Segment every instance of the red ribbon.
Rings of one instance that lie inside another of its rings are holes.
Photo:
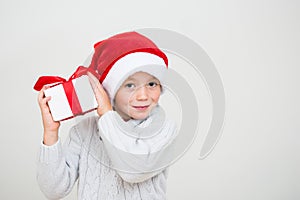
[[[59,84],[63,84],[63,87],[69,103],[71,109],[74,116],[82,113],[82,109],[72,81],[74,79],[87,74],[87,71],[91,73],[99,79],[99,75],[95,72],[92,69],[81,66],[80,65],[77,69],[68,80],[65,79],[61,77],[55,76],[43,76],[39,77],[39,78],[35,84],[34,87],[35,90],[40,91],[43,87],[44,85],[53,84],[52,87]]]
[[[66,95],[68,100],[68,102],[72,111],[73,115],[75,116],[82,113],[82,109],[77,95],[73,84],[72,81],[72,80],[68,81],[67,81],[62,84]]]

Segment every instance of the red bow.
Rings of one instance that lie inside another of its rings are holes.
[[[37,81],[34,86],[34,88],[36,91],[40,91],[43,87],[44,85],[58,83],[56,84],[67,82],[67,80],[61,77],[57,76],[41,76]],[[90,68],[88,68],[81,66],[80,65],[68,80],[69,81],[71,80],[87,74],[87,72],[89,72],[91,73],[99,79],[99,75],[93,70]]]

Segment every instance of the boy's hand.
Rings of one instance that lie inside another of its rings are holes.
[[[55,144],[58,140],[58,131],[60,124],[60,122],[58,122],[54,121],[50,112],[50,110],[47,103],[50,101],[51,97],[45,97],[44,92],[44,90],[49,88],[49,86],[44,86],[40,91],[38,95],[38,101],[41,112],[44,130],[44,141],[43,139],[44,144],[49,146]]]
[[[112,106],[109,98],[106,92],[103,87],[99,81],[92,73],[88,72],[87,73],[88,77],[94,92],[98,105],[97,112],[100,117],[108,111],[112,110]]]

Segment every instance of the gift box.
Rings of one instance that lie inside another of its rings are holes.
[[[66,82],[49,88],[44,91],[45,96],[51,96],[51,100],[48,103],[54,121],[59,121],[71,118],[75,116],[84,114],[95,109],[98,105],[92,88],[86,75],[80,77]]]
[[[34,89],[39,90],[41,89],[43,85],[51,84],[51,87],[45,90],[44,91],[45,96],[51,96],[51,100],[47,102],[49,107],[54,121],[60,121],[72,118],[79,115],[82,115],[88,112],[95,110],[98,106],[92,87],[86,74],[87,69],[80,66],[68,81],[60,77],[46,76],[40,77],[36,84],[35,83]]]

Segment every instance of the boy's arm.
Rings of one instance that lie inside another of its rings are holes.
[[[81,141],[75,127],[73,127],[70,132],[70,134],[65,143],[65,147],[63,148],[60,139],[54,144],[50,146],[47,146],[42,143],[39,150],[37,168],[37,180],[41,190],[49,199],[58,199],[63,197],[70,193],[78,177],[78,169],[79,157],[81,145]]]
[[[40,147],[39,152],[37,164],[37,180],[40,187],[43,193],[50,199],[57,199],[67,195],[71,190],[78,176],[78,164],[80,148],[80,140],[78,135],[74,129],[72,129],[65,149],[63,150],[61,143],[58,136],[58,130],[60,126],[60,122],[54,121],[47,103],[51,100],[51,97],[45,97],[44,92],[50,86],[43,86],[38,95],[38,101],[41,113],[44,131],[43,137],[43,141]]]

